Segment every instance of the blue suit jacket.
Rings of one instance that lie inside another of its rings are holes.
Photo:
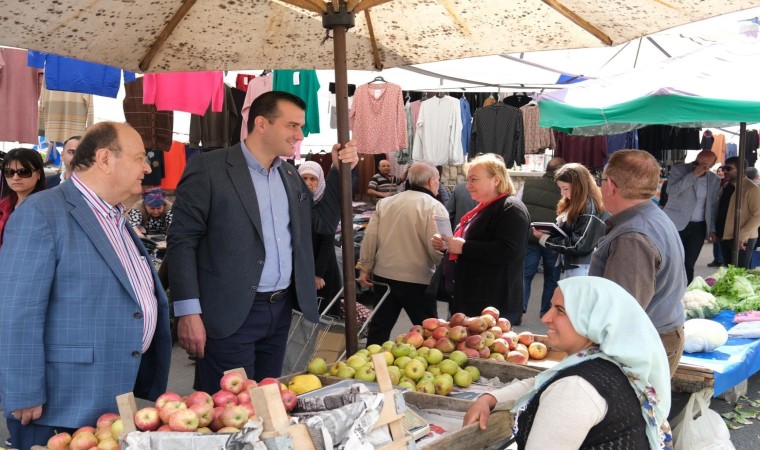
[[[12,214],[5,231],[4,243],[0,251],[0,393],[6,412],[43,404],[43,416],[36,422],[45,425],[75,428],[94,424],[100,414],[117,410],[114,396],[133,390],[148,398],[154,398],[166,390],[171,354],[171,341],[167,300],[155,271],[151,266],[158,302],[157,329],[149,352],[141,356],[143,322],[141,309],[117,256],[91,210],[73,183],[64,183],[57,187],[32,195]],[[149,258],[143,246],[130,229],[133,238],[144,257]],[[139,368],[141,380],[149,383],[136,383]]]
[[[663,210],[668,217],[672,220],[678,231],[682,231],[690,222],[697,196],[696,189],[697,178],[693,174],[693,165],[683,163],[673,167],[668,178],[667,190],[668,201]],[[708,234],[716,231],[716,221],[720,189],[720,180],[715,173],[708,171],[705,175],[707,183],[704,218],[706,222]]]

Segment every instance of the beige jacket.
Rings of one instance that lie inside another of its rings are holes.
[[[365,231],[358,262],[355,268],[393,280],[428,285],[442,254],[431,247],[431,239],[437,230],[433,217],[435,215],[448,218],[448,213],[445,207],[433,197],[425,193],[414,191],[405,191],[394,196],[382,199],[377,204],[376,209]]]
[[[758,238],[758,227],[760,227],[760,188],[747,178],[742,176],[743,189],[741,203],[739,238],[741,242],[745,242],[749,239]],[[723,236],[722,240],[728,240],[733,239],[734,233],[734,221],[735,199],[735,192],[730,199]]]

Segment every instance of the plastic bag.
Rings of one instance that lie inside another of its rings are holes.
[[[728,335],[732,337],[752,339],[760,338],[760,322],[756,321],[749,322],[742,322],[735,325],[728,330]]]
[[[685,322],[684,327],[684,333],[685,339],[684,348],[684,352],[689,353],[710,352],[723,345],[727,342],[729,334],[724,327],[720,323],[706,319],[690,319]]]
[[[673,430],[674,450],[736,450],[730,439],[729,430],[721,417],[718,413],[709,409],[710,399],[713,393],[713,389],[705,389],[699,392],[692,394],[684,410],[675,417],[671,424],[675,424]],[[696,414],[700,416],[695,418]]]

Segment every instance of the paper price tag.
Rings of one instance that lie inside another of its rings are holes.
[[[293,85],[297,86],[300,85],[300,72],[294,72],[293,75]]]

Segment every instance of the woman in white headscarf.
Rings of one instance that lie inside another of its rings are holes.
[[[464,424],[477,422],[485,429],[490,411],[516,400],[513,411],[516,415],[514,432],[519,449],[563,449],[610,448],[649,449],[672,448],[672,442],[667,417],[670,406],[670,379],[667,357],[656,330],[638,303],[623,289],[612,281],[596,277],[575,277],[560,281],[552,301],[551,309],[540,319],[546,324],[548,344],[555,349],[566,352],[568,356],[553,367],[530,379],[520,380],[477,399],[465,415]]]
[[[323,298],[319,308],[322,313],[324,308],[342,287],[342,282],[335,252],[335,236],[313,233],[313,248],[315,260],[315,281],[318,297]],[[299,165],[298,170],[307,187],[312,191],[315,204],[321,200],[325,189],[325,180],[323,170],[319,164],[313,161],[305,161]]]

